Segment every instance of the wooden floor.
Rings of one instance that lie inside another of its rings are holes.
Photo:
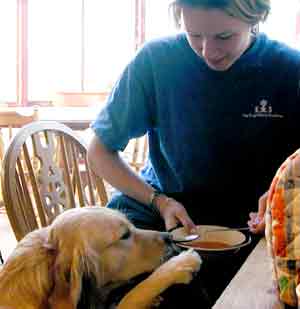
[[[3,257],[5,261],[16,245],[17,243],[12,230],[7,216],[3,207],[0,207],[0,249]]]

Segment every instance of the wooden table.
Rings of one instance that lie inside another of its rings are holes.
[[[38,114],[39,120],[51,120],[60,122],[70,127],[74,130],[84,130],[88,128],[93,120],[95,120],[99,112],[100,112],[101,106],[97,107],[90,106],[92,107],[39,107]]]
[[[0,107],[0,163],[3,158],[7,141],[11,139],[13,135],[13,128],[19,128],[33,121],[39,120],[46,121],[58,121],[68,126],[74,130],[84,130],[88,128],[93,120],[96,118],[100,110],[104,105],[99,106],[79,107],[8,107],[6,106]],[[4,137],[3,134],[2,128],[8,128],[8,137]]]
[[[224,291],[212,309],[284,309],[283,305],[279,300],[277,296],[275,287],[273,286],[272,279],[271,260],[267,253],[266,244],[266,240],[262,238],[249,256],[239,271]]]
[[[70,127],[75,130],[84,130],[89,128],[90,124],[97,116],[103,106],[78,107],[11,107],[6,107],[0,108],[0,127],[13,127],[15,128],[20,127],[30,122],[35,120],[56,121],[60,122]]]

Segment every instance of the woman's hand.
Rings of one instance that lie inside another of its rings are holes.
[[[192,221],[183,205],[174,199],[161,194],[156,200],[155,205],[156,206],[165,222],[166,229],[167,231],[175,227],[180,223],[184,226],[185,229],[189,232],[190,232],[197,227],[195,225]]]
[[[248,222],[248,226],[250,227],[250,231],[255,234],[263,234],[265,230],[265,213],[267,204],[268,192],[267,190],[259,199],[258,204],[258,212],[251,212],[249,215],[250,219]]]

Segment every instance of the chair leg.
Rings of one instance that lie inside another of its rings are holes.
[[[0,264],[4,264],[4,260],[1,252],[0,250]]]

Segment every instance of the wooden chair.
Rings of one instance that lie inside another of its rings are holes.
[[[12,138],[13,134],[13,129],[15,128],[19,128],[34,121],[38,121],[39,115],[38,107],[21,107],[17,108],[9,107],[3,107],[1,108],[0,109],[0,128],[8,128],[9,134],[9,138]]]
[[[146,160],[148,152],[148,139],[147,135],[144,135],[144,136],[137,138],[131,140],[128,145],[124,151],[124,158],[135,171],[138,172],[142,169],[146,162]]]
[[[37,121],[39,117],[38,114],[38,107],[16,107],[18,108],[4,106],[0,108],[0,173],[1,171],[1,167],[6,147],[8,143],[11,139],[13,135],[14,130],[21,127],[34,121]],[[0,185],[0,208],[3,204],[2,191]]]
[[[69,208],[91,205],[106,205],[107,197],[103,181],[92,173],[88,164],[86,155],[87,151],[84,142],[68,127],[57,122],[47,121],[38,121],[22,127],[13,138],[4,156],[2,178],[3,198],[7,213],[9,219],[17,240],[21,239],[29,232],[35,229],[49,225],[58,214]]]

